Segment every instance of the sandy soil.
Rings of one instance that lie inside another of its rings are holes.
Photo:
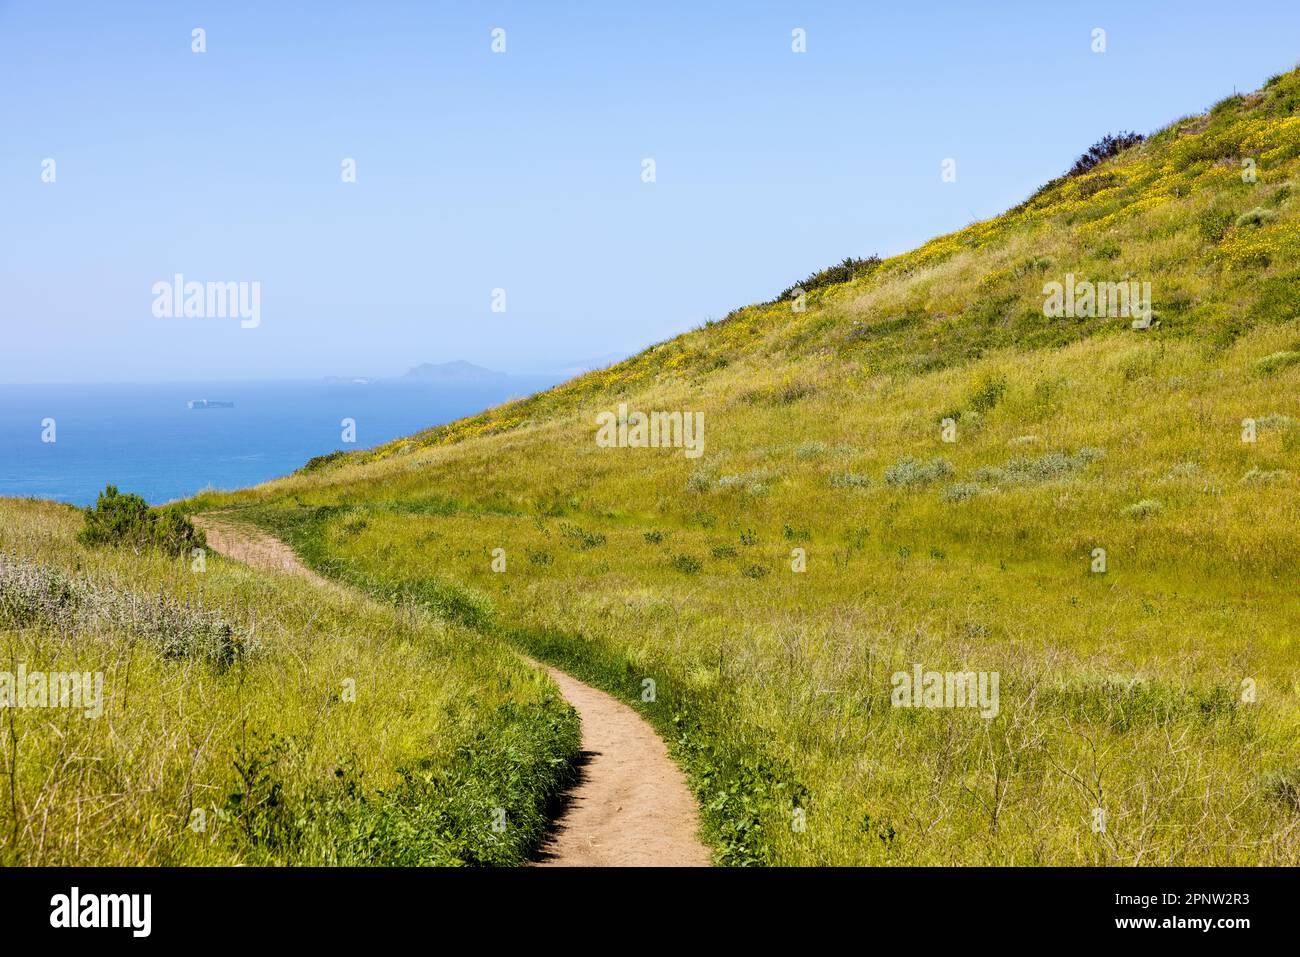
[[[538,858],[538,866],[708,866],[710,854],[698,839],[698,808],[683,776],[655,731],[630,706],[549,666],[527,659],[532,665],[545,670],[581,717],[582,734],[579,781],[566,795]],[[337,591],[340,587],[305,567],[287,545],[253,527],[211,515],[195,516],[194,523],[205,531],[210,549],[253,566],[300,575],[322,587]]]

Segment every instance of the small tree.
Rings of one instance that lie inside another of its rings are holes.
[[[172,554],[181,554],[193,547],[206,546],[206,538],[179,509],[173,506],[155,510],[150,508],[141,496],[129,493],[121,494],[116,486],[108,485],[97,497],[96,505],[84,511],[85,524],[76,539],[84,545],[93,546],[105,545],[130,547],[138,552],[151,547],[159,547]]]

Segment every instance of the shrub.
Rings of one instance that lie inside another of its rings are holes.
[[[711,554],[714,559],[725,559],[737,557],[738,553],[734,547],[729,545],[718,545],[712,547]]]
[[[841,473],[830,476],[829,483],[834,488],[869,488],[874,482],[869,476],[855,473]]]
[[[1290,474],[1286,469],[1263,470],[1253,466],[1241,479],[1242,484],[1269,484],[1286,480]]]
[[[1245,227],[1250,226],[1259,227],[1277,218],[1276,211],[1260,207],[1256,207],[1240,215],[1235,222],[1236,227]]]
[[[990,411],[999,403],[1004,396],[1007,388],[1007,380],[1001,373],[990,373],[983,376],[968,395],[967,402],[970,408],[976,412],[983,413]]]
[[[702,562],[696,557],[684,554],[674,555],[670,562],[671,567],[684,574],[694,575],[699,573],[702,569]]]
[[[1231,211],[1218,209],[1208,209],[1197,218],[1197,228],[1202,237],[1211,243],[1216,243],[1223,238],[1229,228],[1233,225],[1235,217]]]
[[[1289,429],[1295,425],[1297,420],[1285,414],[1279,413],[1271,413],[1258,419],[1256,425],[1259,430],[1285,429]]]
[[[762,471],[753,471],[746,473],[722,476],[717,481],[717,487],[722,490],[745,490],[749,495],[759,496],[767,494],[768,489],[766,483],[769,478],[769,474]]]
[[[982,487],[975,483],[956,483],[945,488],[941,497],[944,502],[959,502],[974,497],[982,491]]]
[[[707,474],[700,472],[694,472],[688,479],[686,485],[687,490],[699,493],[707,492],[712,486],[712,482],[710,478]]]
[[[337,450],[311,458],[298,470],[298,474],[305,474],[313,472],[323,468],[345,457],[348,453],[342,450]]]
[[[1032,397],[1033,408],[1040,416],[1048,414],[1056,409],[1063,390],[1063,385],[1059,380],[1049,379],[1042,379],[1035,384]],[[1038,437],[1030,436],[1031,440],[1036,441]]]
[[[800,288],[805,293],[818,289],[847,282],[860,276],[869,274],[879,267],[881,260],[878,256],[873,255],[864,259],[848,257],[838,264],[813,273],[803,281],[786,288],[778,297],[776,301],[792,298]]]
[[[61,631],[101,632],[107,628],[142,640],[165,658],[203,660],[223,668],[252,649],[252,633],[228,621],[221,613],[195,604],[182,604],[163,595],[146,595],[122,590],[84,576],[72,577],[50,567],[0,556],[0,625],[21,628],[37,625]]]
[[[643,539],[648,544],[660,544],[663,540],[663,533],[657,530],[652,530],[643,533]]]
[[[1132,132],[1122,132],[1113,135],[1108,134],[1096,143],[1077,159],[1066,175],[1073,177],[1087,173],[1107,158],[1114,156],[1144,141],[1145,136]]]
[[[560,524],[559,529],[561,535],[570,541],[578,550],[586,550],[603,545],[606,541],[605,535],[598,532],[590,532],[576,525],[565,522]]]
[[[1124,513],[1127,517],[1142,519],[1149,517],[1159,512],[1163,508],[1162,503],[1157,500],[1148,499],[1144,499],[1125,508]]]
[[[1255,371],[1265,375],[1274,373],[1284,368],[1300,363],[1300,352],[1287,350],[1274,353],[1255,361]]]
[[[920,463],[908,456],[887,469],[884,475],[885,482],[891,486],[902,487],[925,485],[940,479],[946,478],[953,474],[953,467],[945,458],[937,457],[926,463]]]
[[[1198,463],[1191,461],[1185,461],[1175,465],[1167,472],[1162,481],[1167,482],[1173,482],[1181,480],[1197,478],[1201,473],[1201,468]]]
[[[1083,447],[1073,456],[1058,452],[1050,452],[1034,458],[1018,456],[1011,458],[1000,467],[986,466],[977,469],[973,476],[976,481],[994,484],[1006,483],[1015,484],[1028,484],[1046,481],[1067,473],[1080,470],[1105,456],[1104,449]]]
[[[1293,182],[1289,181],[1281,184],[1268,198],[1268,203],[1270,207],[1277,207],[1283,205],[1290,197],[1294,191],[1295,185]]]
[[[1300,767],[1289,769],[1274,769],[1266,774],[1263,781],[1264,789],[1269,796],[1296,811],[1300,811]]]
[[[87,545],[111,544],[116,545],[129,545],[138,549],[146,548],[152,544],[154,527],[156,520],[144,499],[136,494],[120,494],[116,486],[108,485],[97,497],[96,506],[85,511],[85,524],[77,539]]]
[[[182,554],[193,548],[206,546],[205,534],[196,529],[186,515],[173,505],[152,510],[141,496],[133,494],[121,494],[115,485],[108,485],[97,497],[96,505],[84,511],[84,525],[76,539],[86,546],[108,545],[129,547],[138,552],[148,548],[160,548],[173,555]]]
[[[795,457],[799,459],[806,459],[815,458],[824,455],[827,451],[827,447],[826,443],[819,441],[805,441],[795,448]]]

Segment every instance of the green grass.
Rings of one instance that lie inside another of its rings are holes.
[[[94,721],[71,709],[6,708],[1,712],[0,861],[6,864],[190,864],[513,865],[524,861],[543,835],[549,803],[569,780],[578,744],[577,717],[545,678],[526,668],[509,648],[437,617],[321,590],[289,576],[257,572],[210,554],[201,573],[186,559],[127,549],[87,549],[74,541],[82,518],[63,506],[0,499],[0,648],[5,670],[101,672],[104,714]]]
[[[235,510],[288,541],[313,568],[372,596],[363,613],[437,631],[441,670],[413,679],[461,715],[467,751],[436,750],[435,766],[498,778],[489,728],[540,708],[558,724],[523,719],[521,738],[559,760],[573,739],[547,688],[509,664],[506,648],[518,647],[626,700],[660,730],[699,798],[705,836],[722,864],[1299,864],[1300,689],[1296,682],[1297,455],[1300,451],[1300,218],[1293,187],[1300,175],[1300,72],[1165,129],[1082,175],[1056,179],[1014,210],[878,263],[851,263],[814,275],[802,313],[785,300],[752,305],[596,374],[372,450],[321,457],[299,473],[244,492],[200,495],[185,508]],[[595,417],[625,401],[631,409],[703,412],[705,455],[688,460],[678,448],[598,448]],[[1125,318],[1046,318],[1043,285],[1070,275],[1096,282],[1151,281],[1155,325],[1139,331]],[[921,663],[927,671],[999,673],[999,713],[893,707],[891,677]],[[387,644],[341,610],[336,623],[354,638],[326,645],[388,674]],[[368,751],[352,742],[384,782],[374,793],[410,803],[401,774],[423,750]],[[456,685],[472,660],[494,675],[491,694]],[[335,767],[338,746],[320,753],[318,768]],[[271,598],[244,593],[245,615]],[[1257,180],[1242,179],[1243,158],[1256,160]],[[388,726],[429,719],[403,711]]]
[[[685,488],[695,465],[654,450],[586,450],[583,422],[553,424],[525,437],[495,436],[360,470],[358,478],[337,485],[292,479],[257,507],[262,514],[320,516],[308,554],[326,574],[398,586],[413,568],[429,569],[492,602],[488,628],[638,706],[661,729],[699,792],[708,835],[724,863],[1207,863],[1291,861],[1294,812],[1267,783],[1294,763],[1297,716],[1289,635],[1298,623],[1287,585],[1296,556],[1293,500],[1282,485],[1241,483],[1250,468],[1284,463],[1296,415],[1252,370],[1286,328],[1248,335],[1227,354],[1102,336],[1065,350],[991,357],[967,369],[896,381],[884,401],[848,402],[845,385],[824,374],[803,415],[775,421],[747,402],[704,404],[719,468],[766,471],[772,491],[758,500],[739,487]],[[999,670],[1003,712],[990,725],[974,715],[890,709],[889,675],[915,661],[945,670]],[[1012,361],[1033,371],[1010,381],[1002,403],[955,443],[942,444],[933,414],[972,379]],[[924,464],[943,456],[953,471],[934,483],[888,482],[884,476],[909,457]],[[798,452],[810,441],[857,448],[847,461],[872,484],[835,485],[841,459]],[[430,495],[459,496],[460,507],[415,516],[393,504]],[[1254,446],[1240,442],[1240,420],[1250,414],[1267,423]],[[946,502],[944,488],[979,478],[983,493]],[[1105,575],[1090,573],[1090,555],[1099,545],[1109,553]],[[1164,505],[1138,520],[1129,507],[1153,497]],[[808,571],[789,571],[793,547],[807,549]],[[490,550],[506,548],[507,572],[491,572]],[[1107,810],[1107,834],[1091,832],[1092,809]],[[653,705],[638,700],[645,678],[657,682]],[[806,831],[789,827],[794,807],[807,811]],[[1257,701],[1239,700],[1247,677],[1258,685]],[[1202,404],[1214,417],[1165,413]],[[1111,700],[1113,683],[1146,690]],[[682,554],[701,566],[683,575]]]
[[[1292,72],[1262,91],[1174,125],[1080,176],[1054,181],[1017,209],[863,270],[829,271],[797,313],[784,301],[757,305],[550,391],[253,490],[199,500],[195,507],[250,507],[269,528],[312,515],[312,542],[296,544],[321,571],[403,600],[422,581],[437,580],[428,603],[490,609],[474,623],[638,706],[664,735],[699,795],[707,836],[723,863],[835,864],[1070,863],[1254,864],[1300,862],[1295,805],[1281,785],[1300,763],[1290,580],[1300,557],[1292,476],[1300,447],[1295,289],[1300,231],[1291,191],[1300,155],[1300,117],[1291,114],[1300,76]],[[692,462],[675,449],[598,449],[593,440],[595,414],[617,405],[704,412],[706,455]],[[890,676],[919,662],[941,671],[998,671],[1002,702],[999,717],[890,707]],[[1069,273],[1095,281],[1150,280],[1158,326],[1138,332],[1124,319],[1045,319],[1042,286]],[[1242,442],[1243,419],[1260,422],[1257,442]],[[1256,159],[1258,181],[1242,181],[1244,156]],[[503,548],[507,571],[492,572],[490,554]],[[640,701],[644,680],[655,681],[656,701]]]

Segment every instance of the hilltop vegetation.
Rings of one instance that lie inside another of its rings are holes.
[[[1043,283],[1066,275],[1118,281],[1127,276],[1152,281],[1161,341],[1190,338],[1208,348],[1225,349],[1250,329],[1289,321],[1299,292],[1300,228],[1296,217],[1297,159],[1300,154],[1300,76],[1293,72],[1274,78],[1259,92],[1227,98],[1207,114],[1185,118],[1077,175],[1058,177],[1008,214],[971,225],[876,265],[870,260],[848,261],[855,281],[820,285],[807,279],[807,310],[794,314],[786,292],[779,301],[737,309],[724,319],[653,347],[636,356],[542,393],[351,456],[347,461],[374,461],[424,448],[542,423],[566,414],[582,415],[656,387],[684,387],[688,393],[711,393],[712,375],[737,362],[794,382],[806,364],[824,363],[868,377],[922,375],[961,365],[998,350],[1024,351],[1065,346],[1120,329],[1114,319],[1047,320],[1043,314]]]
[[[1297,562],[1295,475],[1300,439],[1300,224],[1295,189],[1300,153],[1300,74],[1292,73],[1144,138],[1126,137],[1011,211],[883,261],[849,261],[805,283],[803,312],[790,297],[754,306],[555,389],[248,491],[198,500],[196,507],[235,507],[288,539],[316,569],[382,594],[424,595],[457,618],[440,593],[473,594],[474,624],[635,703],[663,732],[699,794],[707,836],[722,863],[1110,863],[1300,863],[1295,638],[1300,620],[1289,580]],[[702,410],[707,426],[703,459],[668,448],[597,448],[593,417],[622,403],[634,410]],[[972,711],[893,707],[890,676],[919,664],[938,671],[998,672],[1002,704],[992,721]],[[1099,282],[1150,281],[1155,315],[1148,330],[1113,316],[1046,318],[1043,284],[1072,276]],[[494,549],[505,550],[507,570],[492,571]]]

